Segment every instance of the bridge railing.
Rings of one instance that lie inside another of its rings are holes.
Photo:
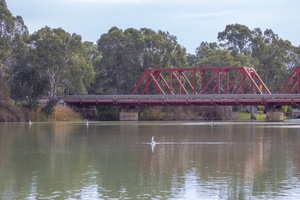
[[[130,101],[138,103],[139,101],[143,102],[148,101],[165,101],[170,100],[174,101],[191,100],[199,101],[208,100],[214,101],[221,100],[225,101],[228,100],[235,100],[239,101],[244,100],[262,100],[275,102],[276,101],[280,102],[281,101],[290,100],[291,102],[300,100],[300,94],[228,94],[192,94],[190,95],[91,95],[83,96],[85,95],[67,96],[65,97],[64,102],[71,104],[100,104],[105,103],[114,104],[114,102],[117,104],[123,101],[131,102]]]

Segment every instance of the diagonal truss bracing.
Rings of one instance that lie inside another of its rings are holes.
[[[270,94],[270,92],[257,73],[253,68],[243,67],[212,67],[198,68],[168,68],[148,69],[143,73],[131,92],[131,94],[206,94]]]
[[[280,91],[281,94],[285,93],[289,94],[293,93],[297,93],[300,94],[300,66],[299,66],[295,68],[295,69],[286,82],[283,87]]]

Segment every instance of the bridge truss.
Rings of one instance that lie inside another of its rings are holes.
[[[281,94],[286,93],[290,94],[295,92],[299,94],[300,94],[300,66],[298,66],[293,72],[288,79],[281,90],[280,91]]]
[[[149,69],[144,72],[132,90],[130,95],[90,95],[68,96],[64,98],[64,102],[70,105],[76,106],[95,105],[122,106],[189,106],[207,106],[222,105],[226,106],[251,105],[300,105],[300,66],[298,66],[291,75],[280,91],[280,94],[271,94],[262,80],[253,68],[241,67],[218,67],[196,68],[175,68]]]
[[[208,67],[204,68],[170,68],[148,69],[144,72],[131,92],[131,94],[207,94],[270,94],[270,92],[255,70],[253,68],[243,67]]]

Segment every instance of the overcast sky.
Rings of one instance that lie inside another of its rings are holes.
[[[22,16],[30,32],[33,33],[45,26],[56,28],[60,27],[70,33],[76,33],[81,35],[84,40],[95,42],[112,27],[116,26],[122,29],[133,28],[139,29],[144,27],[153,29],[167,31],[176,36],[179,43],[185,47],[189,53],[194,53],[196,49],[202,41],[211,42],[217,42],[217,33],[224,30],[226,25],[231,24],[239,23],[247,26],[251,29],[258,27],[263,30],[270,28],[283,39],[291,41],[293,45],[300,46],[300,28],[299,24],[300,14],[300,0],[6,0],[9,9],[14,16],[18,15]]]

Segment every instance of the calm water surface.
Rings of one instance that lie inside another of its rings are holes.
[[[10,123],[0,124],[0,199],[152,199],[300,199],[300,121],[288,121],[283,123],[241,122],[215,122],[214,124],[206,122],[91,122],[88,127],[83,123],[35,123],[30,126],[26,123]],[[157,144],[150,146],[150,140],[153,135]]]

